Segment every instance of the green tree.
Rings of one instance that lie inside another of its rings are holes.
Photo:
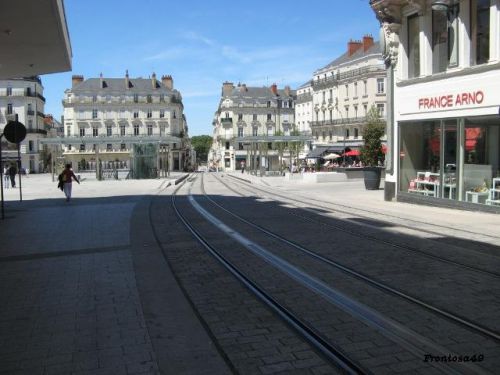
[[[381,138],[385,132],[385,124],[381,119],[378,111],[376,107],[372,106],[367,115],[367,121],[364,126],[362,134],[364,140],[364,144],[361,150],[360,158],[364,165],[369,167],[378,166],[379,160],[383,160],[383,156]]]
[[[206,162],[208,158],[208,153],[212,144],[212,137],[208,135],[201,135],[199,136],[195,136],[191,137],[191,144],[195,150],[198,163],[202,162]]]

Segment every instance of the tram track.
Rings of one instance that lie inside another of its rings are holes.
[[[453,313],[444,309],[440,308],[409,294],[390,286],[363,273],[332,259],[327,258],[316,252],[307,248],[253,222],[237,214],[218,203],[206,194],[202,181],[202,192],[206,199],[214,205],[228,214],[267,235],[290,246],[299,251],[341,271],[385,292],[403,299],[427,310],[439,316],[500,343],[500,333],[492,330],[471,320]]]
[[[305,221],[312,222],[322,226],[332,228],[349,234],[361,238],[368,240],[373,241],[399,249],[412,252],[421,256],[449,264],[478,273],[491,276],[496,278],[500,278],[500,273],[495,271],[488,270],[436,255],[414,247],[396,243],[359,231],[348,229],[346,227],[318,220],[296,213],[291,214]],[[255,191],[272,196],[278,197],[287,203],[291,202],[297,202],[301,204],[306,204],[307,202],[293,198],[277,193],[258,188],[253,185],[244,184],[234,177],[231,181],[235,181],[240,188],[254,195]],[[241,192],[231,187],[216,175],[215,177],[218,181],[239,196],[245,196]],[[302,207],[294,203],[291,204],[306,211],[310,211],[308,208]],[[361,226],[366,224],[355,222],[354,224]],[[321,208],[325,208],[314,204],[309,205]],[[312,213],[317,215],[317,212],[312,211]],[[427,231],[430,233],[436,234],[435,232]],[[433,241],[431,238],[426,241]],[[364,217],[371,219],[371,217]],[[420,231],[426,231],[418,229]]]
[[[200,224],[200,216],[208,223],[223,231],[226,236],[238,239],[238,232],[230,227],[224,229],[225,225],[202,208],[191,191],[196,182],[200,181],[200,189],[208,204],[219,210],[227,210],[208,196],[204,190],[203,175],[199,179],[195,176],[188,178],[176,187],[170,198],[172,208],[181,223],[202,246],[240,282],[290,326],[309,342],[311,346],[332,364],[344,373],[360,374],[371,373],[371,368],[358,358],[352,359],[350,351],[345,351],[332,337],[330,333],[323,335],[323,329],[311,324],[311,320],[296,314],[294,305],[290,306],[280,300],[281,296],[274,296],[274,287],[270,293],[264,284],[254,279],[251,274],[246,274],[239,265],[232,262],[219,248],[219,242],[213,243],[205,235],[206,227],[201,231],[196,227]],[[372,327],[416,357],[421,358],[430,349],[432,354],[456,355],[451,351],[405,328],[382,315],[376,313],[332,288],[305,273],[294,274],[294,267],[270,254],[265,256],[266,250],[259,254],[259,246],[255,243],[247,243],[248,247],[256,256],[269,257],[265,262],[305,287],[326,301],[344,310],[365,324]],[[433,369],[447,374],[488,373],[486,369],[473,363],[434,363],[430,365]],[[332,266],[351,276],[366,282],[365,275],[346,272],[340,263]],[[182,209],[177,200],[178,192],[188,186],[187,201],[183,199]],[[258,225],[231,213],[231,217],[236,218],[244,224],[260,230]],[[382,285],[372,284],[371,286],[401,298],[397,290],[390,291]],[[266,234],[276,240],[280,240],[269,230]],[[192,213],[188,215],[184,212],[190,204]],[[294,243],[288,240],[285,245],[294,247]],[[199,214],[193,224],[194,212]],[[308,255],[312,258],[322,260],[316,256]],[[223,354],[223,349],[218,346],[219,351]],[[190,296],[183,290],[188,300]],[[163,252],[165,251],[156,238]],[[151,226],[154,225],[150,215]],[[468,326],[469,331],[475,327]],[[485,331],[480,333],[485,337]],[[199,319],[203,322],[203,316]]]
[[[175,213],[179,219],[186,228],[200,244],[238,280],[262,302],[299,333],[303,337],[319,352],[344,373],[349,374],[372,374],[369,370],[364,368],[349,358],[341,351],[332,345],[314,329],[312,328],[275,299],[268,293],[243,273],[214,247],[204,237],[189,221],[181,212],[178,207],[176,200],[176,195],[179,189],[184,186],[184,182],[174,190],[171,196],[171,204]],[[188,178],[186,182],[192,182]]]
[[[349,312],[369,325],[376,326],[378,330],[383,331],[385,336],[389,337],[414,353],[415,355],[422,356],[422,352],[421,347],[433,348],[435,352],[446,353],[446,349],[413,332],[409,331],[383,316],[375,314],[369,309],[367,310],[363,307],[351,309],[345,306],[357,305],[356,301],[348,299],[347,303],[342,308],[347,309]],[[224,224],[203,209],[199,205],[189,192],[191,205],[209,220],[219,229],[223,230],[226,235],[233,236],[237,239],[239,235],[231,228],[226,228]],[[329,299],[331,303],[343,305],[341,304],[345,303],[341,301],[344,296],[338,295],[330,288],[323,285],[317,286],[314,281],[307,281],[315,285],[308,285],[308,288],[312,289],[323,297]],[[308,276],[293,276],[295,272],[293,266],[286,265],[282,265],[280,260],[274,261],[272,255],[266,255],[266,250],[260,250],[256,252],[261,251],[260,256],[266,257],[266,261],[279,268],[281,272],[289,272],[291,277],[303,282]],[[475,366],[468,367],[467,365],[460,367],[460,371],[456,371],[458,367],[451,364],[439,369],[447,373],[486,373],[484,370]],[[465,324],[467,329],[481,331],[482,336],[488,333],[483,329]],[[250,251],[255,251],[260,247],[254,243],[248,242],[247,246]],[[463,322],[459,323],[459,317],[455,317],[454,323],[464,325]],[[496,333],[493,333],[493,339],[498,340]],[[250,240],[242,239],[243,243]],[[223,208],[220,205],[216,204],[219,208]],[[250,224],[247,220],[245,224]],[[216,202],[212,200],[211,204]],[[402,295],[395,293],[400,297]],[[290,241],[286,244],[290,245]],[[277,237],[271,236],[276,239]]]

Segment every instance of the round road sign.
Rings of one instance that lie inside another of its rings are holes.
[[[4,135],[7,140],[12,143],[19,143],[21,142],[25,139],[26,135],[26,129],[24,125],[18,121],[9,121],[4,128]]]

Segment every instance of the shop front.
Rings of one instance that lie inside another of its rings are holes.
[[[500,212],[500,70],[492,70],[480,74],[468,75],[406,86],[397,88],[398,93],[396,118],[397,124],[397,172],[398,200],[411,200],[415,198],[433,203],[443,204],[451,207],[484,209]]]

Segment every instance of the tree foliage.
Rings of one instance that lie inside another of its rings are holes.
[[[212,137],[208,135],[202,135],[198,136],[195,136],[191,137],[191,144],[195,150],[196,151],[197,161],[200,162],[206,162],[208,158],[208,153],[212,144]]]
[[[378,162],[383,160],[384,155],[382,149],[381,137],[385,134],[385,124],[381,119],[378,111],[376,107],[372,106],[367,115],[367,121],[364,126],[362,134],[364,140],[364,144],[361,150],[360,158],[365,166],[378,166]]]

